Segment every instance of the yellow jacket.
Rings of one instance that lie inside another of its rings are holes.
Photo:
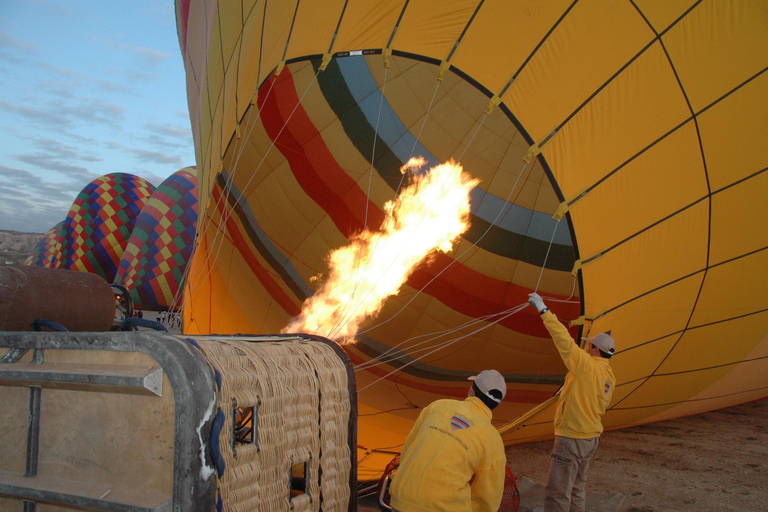
[[[610,403],[615,385],[615,378],[608,359],[590,356],[587,352],[574,343],[565,326],[557,319],[556,315],[550,311],[543,314],[542,318],[568,370],[559,398],[554,420],[555,435],[579,439],[599,437],[603,431],[601,419]]]
[[[433,402],[422,411],[406,440],[401,454],[400,465],[393,477],[391,488],[391,505],[400,512],[465,512],[472,511],[497,512],[501,501],[504,483],[506,458],[503,443],[498,432],[491,424],[492,412],[478,397],[469,397],[463,401],[443,399]]]

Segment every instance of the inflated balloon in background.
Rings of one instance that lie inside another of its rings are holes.
[[[165,180],[152,194],[138,217],[126,247],[116,279],[129,290],[135,307],[142,309],[173,309],[180,304],[179,291],[182,287],[194,244],[198,215],[197,176],[195,167],[188,167],[178,171]]]
[[[63,268],[94,273],[103,277],[110,283],[114,281],[120,261],[137,218],[154,189],[153,185],[141,177],[124,173],[110,173],[94,180],[84,187],[73,203],[66,217],[65,224],[67,239]]]
[[[62,267],[66,240],[66,234],[65,221],[61,221],[48,230],[43,237],[37,243],[30,254],[24,262],[25,265],[58,269]]]

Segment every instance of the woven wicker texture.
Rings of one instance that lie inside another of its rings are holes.
[[[254,342],[241,339],[197,339],[206,359],[223,376],[217,406],[224,412],[225,420],[220,439],[220,449],[226,468],[218,484],[225,511],[240,512],[259,510],[300,512],[305,511],[340,511],[347,510],[350,496],[349,477],[351,465],[348,441],[348,424],[350,409],[346,370],[343,362],[327,344],[311,341],[276,341]],[[255,425],[253,443],[233,445],[233,409],[254,407]],[[306,493],[290,496],[290,468],[306,463],[308,470]]]

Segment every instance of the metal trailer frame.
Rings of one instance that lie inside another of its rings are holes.
[[[216,386],[213,374],[199,350],[180,338],[162,332],[136,331],[132,332],[10,332],[0,333],[0,348],[10,349],[0,361],[0,385],[30,387],[30,415],[27,442],[26,474],[0,470],[0,496],[22,500],[25,512],[35,511],[37,502],[113,512],[141,511],[176,512],[211,511],[215,509],[217,483],[210,454],[197,431],[210,432],[214,418],[213,410],[216,399]],[[40,420],[40,396],[45,388],[63,388],[90,391],[159,395],[164,371],[174,392],[173,495],[169,497],[162,495],[158,504],[149,506],[92,496],[57,482],[55,478],[37,479]],[[74,372],[53,364],[48,368],[44,362],[44,350],[58,350],[141,352],[155,359],[161,367],[151,372],[111,372],[97,364],[81,366]],[[31,364],[13,365],[30,350],[34,350]],[[211,475],[207,480],[200,477],[207,473]]]

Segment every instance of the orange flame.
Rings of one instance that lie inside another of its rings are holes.
[[[366,230],[352,239],[348,245],[331,252],[329,278],[317,293],[305,301],[302,312],[283,332],[316,333],[341,342],[352,342],[362,321],[377,314],[387,298],[397,293],[419,263],[435,250],[446,252],[451,250],[454,243],[469,227],[469,192],[479,181],[468,176],[459,164],[450,161],[420,174],[414,174],[412,183],[393,200],[384,204],[385,217],[378,232]],[[424,159],[412,158],[400,171],[416,173],[424,164]]]

